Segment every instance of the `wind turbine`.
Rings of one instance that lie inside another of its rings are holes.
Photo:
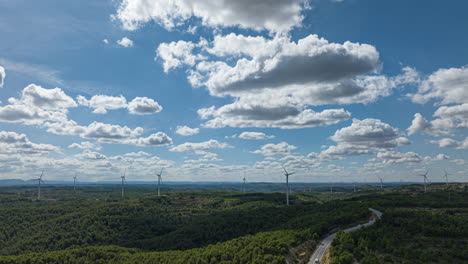
[[[244,193],[245,193],[245,189],[246,179],[246,173],[244,170],[243,184],[242,188],[243,192]]]
[[[77,174],[75,171],[75,176],[73,177],[74,183],[74,192],[76,192],[76,186]]]
[[[158,192],[158,198],[160,195],[160,186],[162,179],[162,173],[164,168],[163,167],[158,175],[157,173],[158,179],[158,190],[157,194]]]
[[[289,185],[289,176],[293,175],[294,174],[296,173],[289,173],[283,166],[283,169],[285,173],[284,175],[286,176],[286,188],[287,186],[286,195],[286,205],[289,206],[289,194],[290,190]]]
[[[40,177],[36,179],[33,179],[35,182],[37,179],[38,183],[38,194],[37,199],[40,200],[41,190],[41,183],[44,184],[45,184],[43,180],[42,179],[44,172],[44,170],[42,170]]]
[[[452,175],[448,173],[447,172],[444,168],[444,174],[445,172],[444,177],[446,180],[446,185],[448,185],[448,175]]]
[[[427,192],[427,186],[426,188],[427,181],[429,181],[427,177],[427,175],[429,171],[429,169],[425,172],[427,173],[421,174],[419,175],[422,176],[423,176],[424,184],[424,192]]]
[[[125,170],[123,176],[121,176],[122,184],[122,199],[124,196],[124,187],[125,177],[127,169],[125,167]]]
[[[380,187],[382,191],[383,189],[383,180],[380,176],[379,178],[380,182]]]

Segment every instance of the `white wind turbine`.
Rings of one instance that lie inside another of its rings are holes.
[[[33,179],[34,181],[38,181],[38,194],[37,199],[40,200],[41,190],[41,183],[44,184],[45,184],[43,180],[42,179],[44,172],[44,171],[43,169],[39,178]]]
[[[245,192],[246,188],[245,190],[246,178],[246,172],[244,171],[243,183],[242,190],[244,194]]]
[[[159,197],[160,195],[160,186],[162,179],[163,168],[164,169],[163,167],[158,175],[157,173],[158,179],[158,189],[157,191]]]
[[[283,169],[285,173],[284,175],[286,176],[286,188],[287,186],[286,195],[286,205],[289,206],[289,194],[290,190],[289,185],[289,176],[293,175],[294,174],[296,173],[289,173],[283,166]]]
[[[74,192],[76,192],[76,184],[77,178],[77,174],[75,171],[75,176],[73,177],[74,183]]]
[[[427,188],[426,186],[428,181],[429,181],[427,177],[427,175],[429,171],[429,168],[424,174],[420,174],[421,177],[422,175],[424,182],[424,192],[427,192]]]
[[[447,173],[447,172],[444,168],[444,174],[445,172],[444,177],[446,181],[446,185],[448,185],[449,182],[448,177],[448,176],[452,174]]]
[[[121,193],[123,199],[124,196],[124,183],[126,178],[124,177],[126,177],[126,173],[127,169],[125,167],[125,170],[123,176],[121,176],[122,184],[122,189]]]
[[[382,191],[383,189],[383,178],[379,177],[380,183],[380,187]]]

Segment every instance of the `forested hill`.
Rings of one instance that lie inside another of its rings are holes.
[[[45,190],[48,200],[34,201],[26,194],[11,192],[0,194],[0,263],[230,263],[284,263],[290,249],[309,240],[309,248],[305,248],[303,258],[306,258],[319,238],[336,229],[367,221],[369,215],[368,206],[382,209],[426,207],[441,208],[468,208],[468,196],[463,192],[453,193],[449,202],[444,191],[422,194],[409,195],[402,193],[342,194],[343,199],[318,199],[317,193],[298,193],[292,197],[292,206],[284,206],[284,195],[277,193],[242,193],[221,191],[194,191],[172,192],[160,197],[150,194],[141,194],[142,190],[129,190],[129,195],[124,201],[104,192],[87,195],[95,191],[92,187],[79,190],[76,199],[68,194],[70,190],[56,189]]]

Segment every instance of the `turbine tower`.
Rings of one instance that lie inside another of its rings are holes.
[[[444,168],[444,174],[445,172],[444,177],[446,181],[446,185],[448,185],[448,175],[452,175],[448,173],[447,172]]]
[[[421,174],[419,175],[422,176],[424,181],[424,192],[427,192],[427,188],[426,186],[428,181],[429,181],[427,177],[427,175],[429,171],[429,169],[425,172],[427,173]]]
[[[245,193],[245,189],[246,179],[246,173],[244,170],[243,184],[242,189],[243,193]]]
[[[283,166],[283,169],[285,173],[284,175],[286,176],[286,189],[287,187],[286,194],[286,205],[289,206],[289,194],[290,190],[289,185],[289,176],[293,175],[295,173],[289,173]]]
[[[126,167],[123,175],[122,177],[121,175],[122,185],[122,189],[121,193],[123,199],[124,196],[124,186],[126,171],[127,170]]]
[[[380,182],[380,187],[382,191],[383,189],[383,180],[380,176],[379,178]]]
[[[40,200],[41,190],[41,183],[44,184],[45,184],[43,180],[42,179],[44,172],[44,171],[43,169],[39,178],[33,179],[35,182],[37,179],[38,183],[38,191],[37,200]]]
[[[74,183],[74,192],[76,192],[76,186],[77,174],[75,171],[75,176],[73,177]]]
[[[157,173],[158,179],[158,187],[157,194],[159,198],[160,195],[160,186],[162,179],[163,168],[164,169],[163,167],[158,175]]]

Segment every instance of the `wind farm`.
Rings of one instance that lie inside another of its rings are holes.
[[[466,264],[468,259],[468,21],[468,1],[278,0],[139,0],[21,1],[0,1],[0,264],[428,264]]]

